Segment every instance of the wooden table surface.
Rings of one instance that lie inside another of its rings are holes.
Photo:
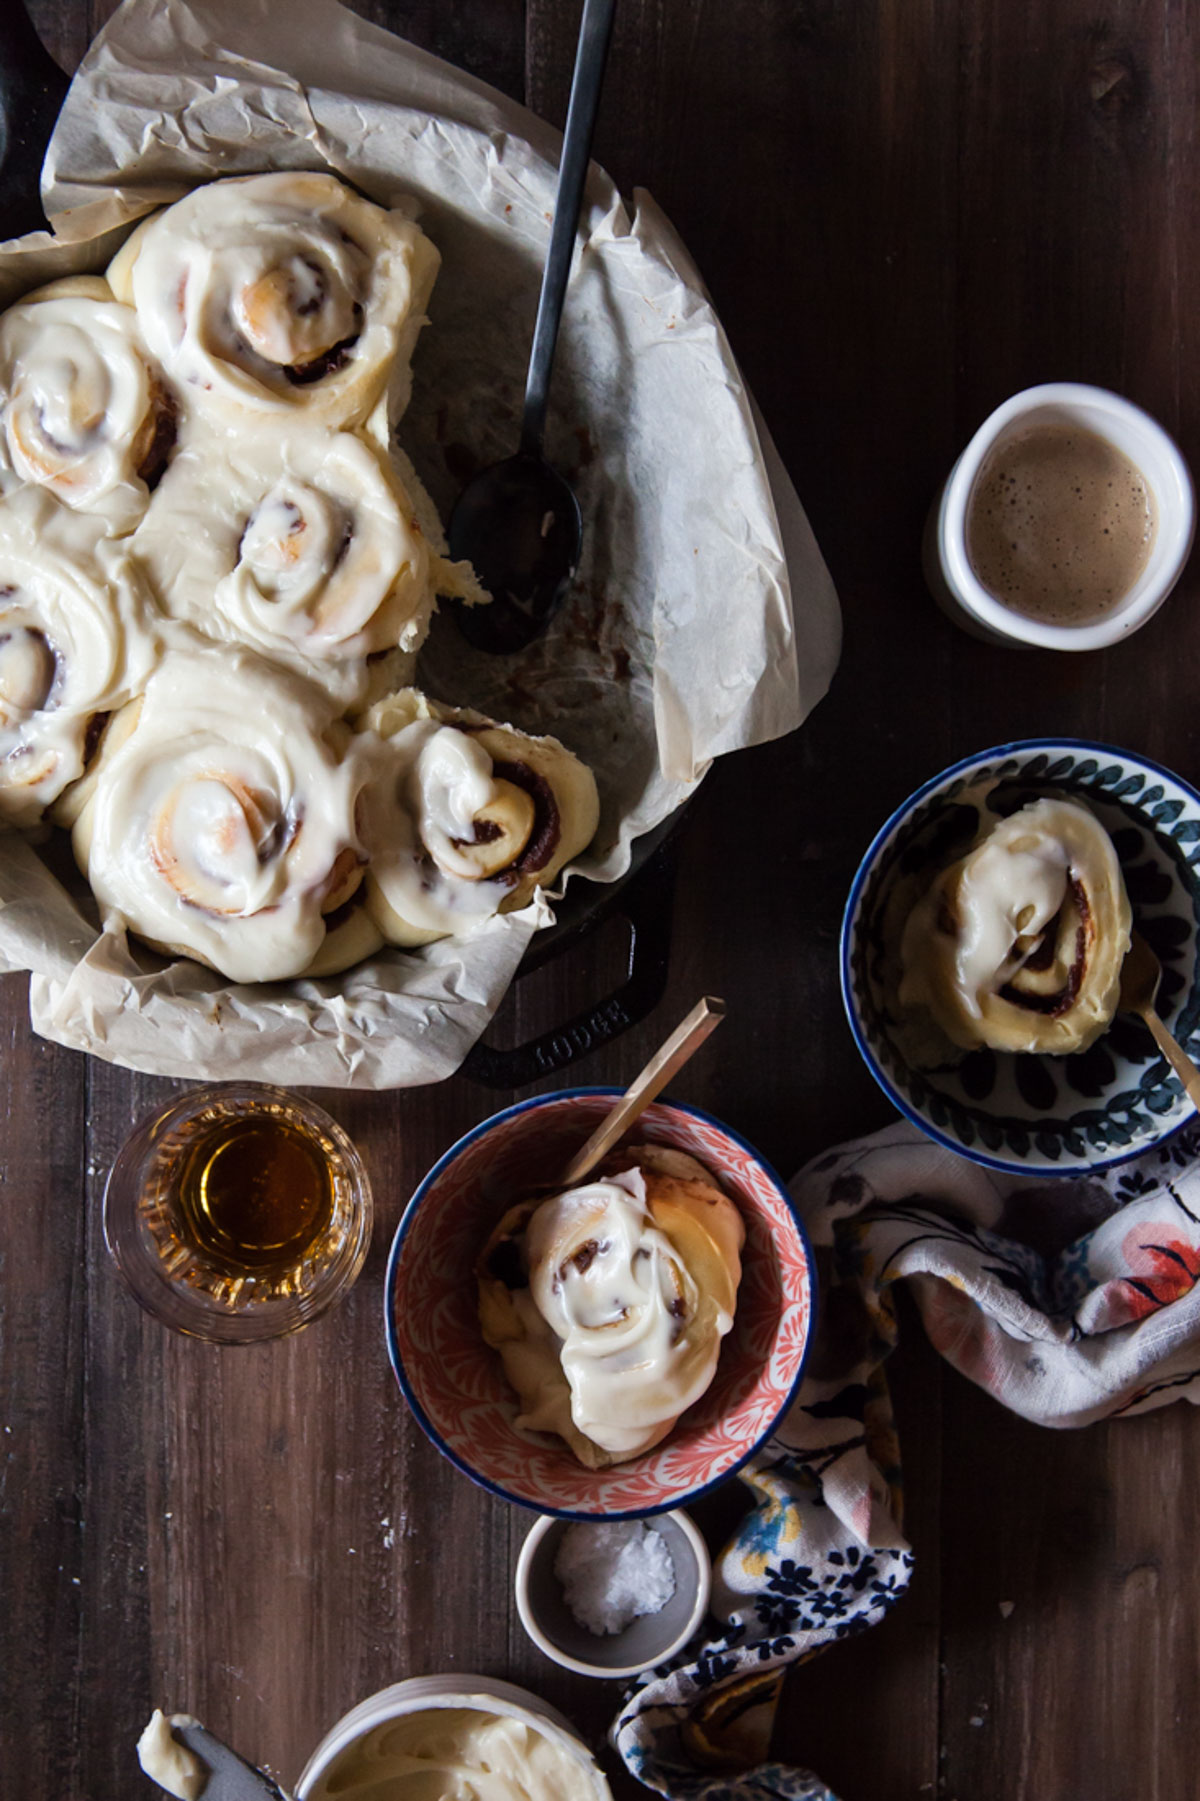
[[[921,523],[935,485],[976,425],[1004,396],[1039,379],[1080,378],[1117,388],[1158,415],[1200,467],[1198,14],[1173,0],[907,0],[622,0],[596,150],[623,188],[649,187],[695,254],[829,560],[844,606],[847,649],[831,696],[799,735],[716,768],[684,833],[669,993],[650,1021],[579,1067],[584,1081],[625,1081],[701,990],[727,996],[731,1018],[674,1089],[738,1126],[786,1173],[831,1141],[883,1123],[889,1111],[854,1052],[838,1001],[835,950],[841,903],[876,824],[920,781],[959,755],[1016,736],[1062,731],[1121,743],[1200,780],[1200,644],[1193,577],[1137,639],[1110,653],[1073,657],[985,648],[933,610],[918,569]],[[139,1313],[105,1257],[98,1212],[105,1171],[130,1126],[181,1085],[130,1074],[36,1040],[27,1025],[24,979],[0,980],[4,1124],[0,1254],[0,1658],[0,1793],[30,1801],[112,1801],[140,1792],[132,1745],[153,1703],[186,1708],[290,1782],[323,1730],[356,1701],[398,1677],[441,1670],[506,1675],[545,1694],[599,1742],[619,1690],[568,1676],[532,1650],[514,1613],[510,1576],[529,1517],[475,1491],[427,1443],[395,1390],[378,1321],[391,1232],[418,1177],[459,1134],[506,1100],[457,1079],[418,1093],[320,1096],[366,1152],[379,1213],[368,1267],[348,1303],[295,1340],[226,1352],[176,1338]],[[1076,1433],[1047,1433],[1012,1417],[937,1361],[909,1311],[893,1370],[917,1572],[909,1595],[881,1627],[789,1677],[776,1749],[819,1770],[847,1801],[933,1796],[965,1801],[1182,1801],[1196,1793],[1195,1732],[1200,1702],[1200,1590],[1192,1514],[1200,1484],[1200,1421],[1188,1405]],[[375,0],[365,11],[562,122],[578,7],[557,0]],[[515,987],[494,1033],[507,1042],[584,1005],[620,967],[617,928]],[[73,67],[113,0],[33,0],[30,11],[64,67]],[[715,1533],[737,1513],[736,1483],[701,1515]],[[645,1792],[618,1773],[617,1796]]]

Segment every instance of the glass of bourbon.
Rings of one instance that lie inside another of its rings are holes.
[[[138,1127],[121,1149],[109,1176],[104,1197],[104,1238],[121,1274],[139,1303],[160,1322],[189,1335],[220,1343],[248,1343],[289,1334],[304,1327],[346,1293],[361,1271],[371,1236],[373,1198],[364,1164],[348,1136],[322,1109],[303,1097],[261,1084],[233,1083],[193,1090]]]

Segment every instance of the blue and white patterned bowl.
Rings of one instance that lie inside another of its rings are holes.
[[[964,852],[976,832],[979,788],[995,784],[995,799],[1005,814],[1050,790],[1084,800],[1111,835],[1121,864],[1137,928],[1163,963],[1158,1010],[1193,1057],[1200,1059],[1200,989],[1196,953],[1200,903],[1200,795],[1172,773],[1133,753],[1081,740],[1055,739],[1010,743],[967,758],[925,784],[894,813],[872,842],[853,882],[844,916],[841,945],[841,986],[852,1032],[869,1069],[896,1107],[937,1141],[981,1163],[1017,1173],[1076,1174],[1121,1162],[1164,1140],[1193,1117],[1193,1109],[1141,1022],[1119,1014],[1106,1034],[1080,1056],[1059,1057],[973,1052],[956,1066],[918,1071],[907,1062],[894,1001],[894,920],[885,943],[884,919],[889,897],[899,881],[917,880],[926,865],[931,873]]]

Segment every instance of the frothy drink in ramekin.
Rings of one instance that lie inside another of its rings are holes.
[[[1193,488],[1187,465],[1167,433],[1142,409],[1106,389],[1070,382],[1045,383],[1013,395],[988,416],[957,459],[927,518],[922,558],[932,594],[950,618],[977,637],[994,642],[1079,652],[1115,645],[1145,624],[1171,592],[1188,558],[1195,524]]]
[[[1075,421],[1042,419],[1006,434],[996,443],[980,469],[969,499],[966,524],[966,549],[971,566],[986,590],[1002,603],[1029,618],[1067,627],[1104,619],[1130,593],[1144,572],[1154,543],[1157,523],[1153,493],[1142,471],[1113,442]]]

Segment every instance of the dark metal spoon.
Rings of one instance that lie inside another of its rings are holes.
[[[543,451],[548,394],[562,306],[570,269],[616,0],[585,0],[565,131],[549,250],[544,272],[525,394],[518,454],[479,472],[463,490],[449,518],[448,535],[451,556],[469,560],[493,598],[491,605],[458,608],[459,627],[474,646],[497,654],[521,650],[542,630],[557,607],[578,564],[583,526],[577,499],[569,484],[546,462]]]
[[[205,1774],[200,1801],[289,1801],[289,1797],[272,1779],[259,1769],[249,1765],[199,1722],[188,1716],[175,1716],[170,1723],[172,1735],[200,1760]]]

